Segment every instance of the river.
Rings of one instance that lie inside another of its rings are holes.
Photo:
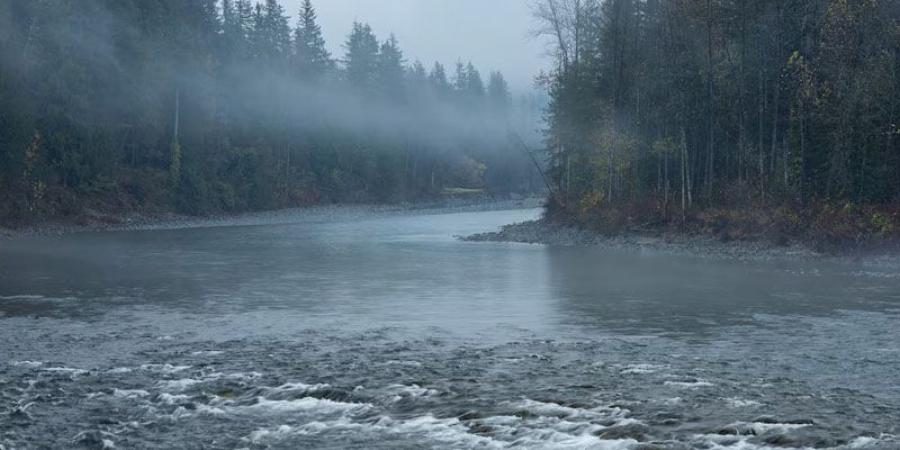
[[[339,208],[278,222],[21,238],[0,242],[0,449],[55,448],[312,448],[417,449],[421,448],[722,449],[900,449],[900,264],[897,259],[833,259],[733,260],[595,248],[558,248],[517,244],[461,242],[455,236],[495,230],[500,225],[536,218],[539,210],[391,213]]]

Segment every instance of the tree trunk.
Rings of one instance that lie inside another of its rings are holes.
[[[713,57],[712,24],[712,9],[711,0],[707,0],[707,103],[707,126],[708,138],[707,157],[706,180],[706,193],[707,201],[711,202],[714,180],[714,165],[715,161],[714,146],[714,96],[713,65],[712,61]]]
[[[681,200],[682,222],[683,226],[686,220],[687,198],[687,154],[686,131],[682,126],[681,133]]]
[[[738,165],[737,169],[739,182],[743,182],[744,172],[744,159],[747,146],[746,113],[746,97],[745,86],[746,74],[745,70],[746,62],[746,2],[742,1],[738,1],[740,8],[740,64],[738,88],[739,92],[739,108],[740,112],[739,117],[740,122],[739,126]]]
[[[764,147],[764,117],[766,106],[766,98],[765,85],[762,67],[758,71],[758,88],[759,96],[758,104],[759,108],[758,113],[758,142],[757,146],[758,156],[758,172],[760,187],[760,192],[761,198],[765,201],[766,192],[765,185],[765,152]]]
[[[789,169],[790,163],[790,149],[787,140],[787,132],[782,137],[782,145],[784,164],[783,163],[784,184],[787,189],[790,185]]]
[[[806,113],[804,105],[801,102],[800,121],[800,151],[799,160],[799,191],[801,198],[801,202],[805,204],[806,198],[804,191],[805,187],[806,172],[805,167],[806,142],[805,117]]]
[[[614,153],[614,148],[617,142],[615,131],[613,133],[613,139],[611,144],[608,149],[608,192],[609,202],[612,203],[614,198],[614,171],[613,167]]]
[[[668,222],[669,196],[670,191],[669,172],[669,148],[666,146],[664,156],[664,217]]]
[[[779,106],[780,102],[780,84],[776,76],[776,80],[773,86],[774,91],[773,95],[772,118],[772,128],[770,165],[770,173],[777,177],[775,170],[776,166],[776,162],[778,139]]]
[[[175,97],[175,104],[173,126],[173,141],[178,143],[179,137],[180,117],[181,103],[180,92],[180,88],[176,86]]]

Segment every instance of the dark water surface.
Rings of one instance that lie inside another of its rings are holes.
[[[536,217],[536,210],[443,214],[371,214],[350,209],[299,215],[288,224],[81,234],[0,242],[0,449],[51,448],[367,448],[778,449],[785,448],[900,449],[900,259],[735,261],[589,248],[555,248],[510,244],[464,243],[453,238]]]

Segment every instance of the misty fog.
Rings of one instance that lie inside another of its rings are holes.
[[[439,61],[449,66],[459,59],[469,60],[482,69],[502,72],[508,79],[514,96],[535,90],[535,76],[553,65],[545,58],[547,39],[535,35],[537,23],[533,16],[530,2],[523,0],[439,0],[431,1],[409,0],[394,0],[387,2],[375,0],[329,0],[317,6],[323,30],[332,53],[341,54],[340,44],[355,19],[367,22],[380,34],[394,33],[401,42],[409,58],[425,61]],[[295,16],[301,2],[297,0],[285,1],[286,10]]]
[[[0,0],[0,450],[48,449],[859,450],[900,450],[900,1],[867,0]]]

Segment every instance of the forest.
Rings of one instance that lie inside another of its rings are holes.
[[[535,192],[543,186],[530,156],[521,148],[520,136],[533,143],[542,107],[540,96],[513,97],[501,72],[485,73],[463,59],[448,67],[408,60],[393,34],[379,39],[369,24],[355,22],[338,56],[329,53],[313,4],[307,0],[292,19],[277,0],[252,3],[248,0],[48,0],[0,2],[0,217],[8,221],[75,216],[87,210],[205,214],[340,202],[413,202],[455,193],[484,193],[488,195]]]
[[[658,225],[695,231],[720,231],[733,239],[766,230],[791,235],[815,233],[838,237],[898,233],[900,222],[900,130],[897,125],[900,96],[900,1],[872,0],[540,0],[535,11],[543,33],[553,39],[555,70],[542,80],[551,95],[547,127],[547,145],[554,187],[550,212],[566,220],[605,230]]]

